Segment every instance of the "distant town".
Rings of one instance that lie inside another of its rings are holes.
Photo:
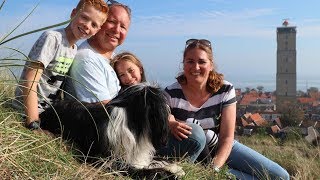
[[[315,145],[319,145],[320,135],[319,136],[320,124],[320,93],[318,87],[310,87],[305,92],[297,89],[296,56],[296,26],[290,26],[288,21],[284,19],[282,26],[277,28],[277,63],[276,86],[276,90],[273,92],[265,92],[263,86],[257,86],[256,88],[236,89],[237,101],[237,116],[238,134],[245,135],[251,135],[256,129],[264,127],[271,134],[283,138],[290,129],[297,128],[307,141]]]

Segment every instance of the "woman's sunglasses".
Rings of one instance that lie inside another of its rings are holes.
[[[211,48],[211,42],[209,40],[203,39],[190,39],[186,41],[186,45],[185,47],[186,49],[189,45],[193,44],[195,44],[199,43]]]

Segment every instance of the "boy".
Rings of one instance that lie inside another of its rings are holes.
[[[26,117],[26,127],[32,130],[39,128],[39,113],[43,112],[45,108],[49,107],[53,100],[57,99],[57,93],[72,62],[77,50],[76,42],[81,39],[88,38],[97,33],[106,20],[109,8],[108,7],[104,0],[80,0],[76,8],[72,10],[71,17],[72,20],[66,28],[48,31],[43,33],[33,46],[28,56],[30,58],[26,63],[20,78],[20,84],[16,89],[15,94],[17,99],[14,103],[14,107],[24,108]]]

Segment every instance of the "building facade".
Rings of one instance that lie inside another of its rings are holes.
[[[281,107],[285,106],[285,104],[296,101],[297,84],[296,61],[297,61],[296,56],[296,26],[289,26],[288,20],[285,20],[282,25],[282,26],[277,28],[277,61],[276,84],[276,102],[277,110],[281,111]]]

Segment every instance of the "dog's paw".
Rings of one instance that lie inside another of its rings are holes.
[[[174,163],[170,164],[169,164],[163,167],[164,169],[172,173],[178,177],[182,177],[186,174],[185,173],[181,166],[178,165]]]
[[[182,167],[175,163],[172,163],[165,160],[153,160],[147,168],[150,169],[163,169],[168,172],[179,178],[184,176],[185,174],[185,173],[182,168]]]

